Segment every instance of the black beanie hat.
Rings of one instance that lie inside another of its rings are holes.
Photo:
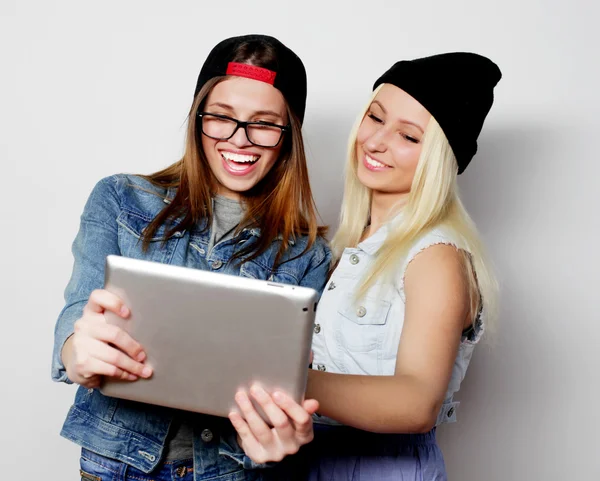
[[[374,83],[373,89],[384,83],[393,84],[413,97],[427,109],[440,125],[448,140],[458,163],[458,174],[463,172],[477,151],[477,139],[483,125],[484,120],[493,103],[493,89],[501,78],[501,72],[497,65],[487,58],[476,54],[459,52],[442,54],[408,61],[398,61]]]
[[[304,117],[307,91],[307,80],[304,65],[298,56],[274,37],[263,35],[254,34],[225,39],[213,48],[203,65],[197,81],[194,98],[208,80],[218,76],[235,75],[263,81],[272,85],[281,92],[292,110],[302,123]],[[248,60],[236,61],[245,51],[250,59],[256,54],[260,55],[267,48],[275,54],[265,67],[252,65]]]

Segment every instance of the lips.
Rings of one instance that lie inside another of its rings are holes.
[[[223,160],[224,167],[231,175],[246,175],[254,169],[260,157],[260,155],[249,153],[244,153],[220,150],[220,153]]]
[[[367,154],[365,154],[363,158],[363,163],[368,170],[375,171],[379,171],[386,170],[391,168],[392,167],[379,161],[373,158]]]

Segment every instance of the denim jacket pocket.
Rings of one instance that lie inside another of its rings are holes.
[[[172,235],[165,239],[166,234],[169,230],[164,225],[160,226],[154,236],[150,239],[147,250],[144,253],[142,236],[144,231],[150,224],[152,219],[143,214],[126,210],[122,210],[117,219],[118,229],[119,245],[122,255],[129,257],[166,263],[170,263],[179,239],[184,236],[185,231],[176,230]]]
[[[299,279],[283,267],[279,267],[273,271],[255,260],[243,262],[240,268],[240,275],[243,277],[247,277],[262,280],[266,280],[284,284],[295,285],[299,285]]]
[[[368,297],[358,302],[352,296],[348,296],[338,309],[338,313],[339,329],[338,333],[343,347],[350,351],[357,352],[367,352],[378,348],[381,344],[385,334],[387,319],[391,306],[390,302],[380,299]]]

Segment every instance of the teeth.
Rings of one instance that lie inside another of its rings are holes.
[[[366,160],[369,165],[378,168],[387,167],[386,165],[380,162],[379,162],[367,155],[365,155]]]
[[[225,160],[238,163],[252,163],[258,160],[259,156],[255,155],[246,155],[229,152],[221,152],[221,154]]]
[[[227,164],[231,170],[238,171],[242,172],[248,169],[248,165],[246,164],[236,164],[235,162],[231,162]]]

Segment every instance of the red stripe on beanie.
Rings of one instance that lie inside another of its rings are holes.
[[[273,85],[276,77],[276,72],[260,67],[248,64],[233,62],[229,62],[227,68],[226,75],[233,75],[252,79],[264,82]]]

